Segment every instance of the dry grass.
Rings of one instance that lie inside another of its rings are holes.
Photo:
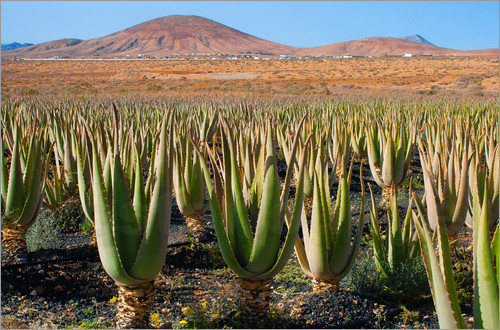
[[[2,61],[2,91],[4,95],[19,95],[29,87],[43,95],[87,95],[91,94],[124,95],[163,94],[177,96],[208,95],[213,96],[267,96],[296,94],[303,95],[312,95],[323,94],[326,87],[332,95],[395,95],[415,95],[416,90],[429,90],[436,85],[443,86],[439,94],[481,96],[474,90],[480,88],[483,95],[497,95],[499,90],[498,67],[498,57],[419,57],[413,58],[310,59],[306,60],[274,60],[264,61],[244,60],[232,61],[228,60],[218,61],[203,60],[161,61],[146,60],[136,61]],[[147,89],[151,83],[165,87],[160,89]]]

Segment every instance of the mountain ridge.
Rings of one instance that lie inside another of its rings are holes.
[[[2,57],[10,56],[32,58],[68,57],[77,58],[91,58],[100,57],[105,58],[139,56],[156,57],[179,56],[203,54],[229,54],[243,56],[250,54],[270,55],[276,57],[281,55],[300,56],[305,55],[322,56],[343,56],[347,55],[360,56],[375,56],[411,54],[422,55],[498,55],[498,49],[492,49],[472,51],[465,51],[449,49],[435,46],[419,35],[417,42],[400,38],[378,37],[367,38],[315,47],[301,48],[285,45],[259,38],[204,17],[197,16],[171,15],[150,20],[113,33],[102,37],[86,40],[68,38],[2,52]]]

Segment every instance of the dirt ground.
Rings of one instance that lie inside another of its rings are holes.
[[[78,96],[83,95],[138,96],[179,96],[208,95],[212,96],[261,97],[307,95],[349,95],[388,96],[443,95],[472,97],[499,97],[499,57],[422,56],[410,58],[393,57],[337,59],[247,60],[37,60],[24,61],[3,60],[1,68],[2,96],[30,95]]]

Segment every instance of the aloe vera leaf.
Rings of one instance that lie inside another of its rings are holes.
[[[318,178],[319,187],[320,191],[320,200],[322,211],[323,223],[325,238],[326,246],[327,260],[329,260],[333,253],[335,241],[334,240],[333,230],[332,226],[333,226],[332,222],[330,218],[330,195],[328,177],[328,167],[325,165],[324,169],[320,169],[320,174]]]
[[[174,150],[173,171],[173,177],[174,189],[176,193],[176,201],[178,205],[179,209],[184,216],[190,216],[195,213],[194,209],[191,207],[190,198],[189,194],[186,187],[186,181],[184,178],[184,172],[182,166],[182,150],[180,147],[176,150]]]
[[[273,277],[284,268],[295,246],[298,250],[298,259],[306,257],[303,249],[300,249],[300,239],[297,237],[300,226],[300,221],[303,215],[303,174],[305,170],[305,157],[302,157],[300,163],[300,168],[299,170],[296,194],[294,204],[294,211],[291,220],[287,224],[289,229],[288,230],[286,238],[282,248],[278,256],[276,263],[270,271],[266,272],[259,277],[262,279],[268,279]],[[285,206],[285,217],[287,212],[289,212],[286,203],[287,198],[286,199],[282,198],[282,207]],[[286,178],[291,178],[292,174],[290,169],[288,168]],[[306,139],[305,146],[309,145],[311,134]],[[289,189],[289,183],[285,178],[285,189]],[[304,269],[307,275],[308,266]],[[293,150],[292,152],[292,157],[295,157]],[[281,197],[287,197],[286,193]],[[299,130],[301,126],[299,123]]]
[[[77,174],[79,194],[82,207],[87,220],[94,224],[94,218],[93,211],[91,207],[90,202],[87,198],[86,181],[84,177],[84,167],[83,162],[87,162],[87,158],[85,156],[83,152],[83,148],[78,143],[76,151]],[[87,150],[91,150],[90,142],[87,142]]]
[[[477,239],[474,246],[475,252],[474,283],[474,328],[495,329],[499,328],[499,305],[498,280],[495,271],[495,266],[489,239],[489,218],[491,214],[487,188],[485,188],[481,214],[479,220]]]
[[[445,329],[462,328],[456,320],[454,315],[455,313],[452,307],[451,297],[449,295],[441,270],[440,265],[434,250],[431,237],[422,218],[422,214],[419,208],[419,216],[416,215],[414,211],[412,211],[412,217],[419,236],[419,240],[422,254],[427,273],[428,278],[440,327]]]
[[[404,134],[401,130],[400,133],[397,145],[395,158],[394,169],[394,182],[398,185],[403,181],[404,175],[406,172],[408,160],[407,156],[407,152],[409,148],[408,146],[404,144],[404,139],[402,135]]]
[[[350,249],[350,253],[342,270],[336,274],[336,279],[340,280],[348,274],[354,265],[357,256],[359,251],[363,229],[364,219],[365,192],[364,182],[362,175],[362,163],[360,169],[360,174],[362,190],[362,198],[360,210],[360,214],[358,220],[356,232],[352,248]],[[330,262],[330,268],[332,265]]]
[[[313,186],[314,187],[312,211],[311,219],[308,256],[309,263],[311,271],[316,277],[323,278],[330,278],[330,273],[327,243],[325,222],[329,220],[329,215],[323,214],[324,210],[322,206],[320,186],[317,174],[313,176],[314,183]]]
[[[143,173],[139,156],[139,152],[136,145],[134,143],[135,161],[135,171],[134,175],[135,177],[133,202],[133,206],[139,227],[141,236],[143,234],[146,227],[147,220],[148,214],[148,206],[150,205],[146,203],[145,191],[144,184]]]
[[[266,153],[265,174],[263,186],[261,203],[251,255],[246,269],[254,273],[261,273],[270,270],[275,264],[278,254],[280,246],[280,237],[282,224],[280,217],[281,205],[280,200],[279,179],[277,171],[272,131],[269,127],[266,138],[266,146],[264,152]]]
[[[384,159],[381,170],[381,179],[385,186],[389,186],[395,183],[394,178],[394,143],[392,137],[389,132],[388,136],[387,141],[385,145],[384,152]]]
[[[335,241],[332,255],[330,261],[330,267],[333,273],[339,273],[344,267],[349,256],[351,240],[351,226],[352,222],[351,215],[351,205],[349,197],[350,187],[350,183],[352,172],[353,163],[352,163],[347,178],[345,174],[341,175],[339,190],[340,200],[338,205],[339,209],[338,222],[338,226],[336,232]]]
[[[376,157],[375,154],[377,154],[373,151],[373,147],[371,143],[368,143],[368,151],[369,149],[368,155],[369,153],[368,161],[370,170],[373,178],[377,184],[381,187],[385,185],[381,177],[377,171],[377,164],[376,162],[378,158],[379,160],[378,154]]]
[[[92,151],[93,155],[92,174],[92,182],[94,201],[94,216],[97,244],[101,262],[104,268],[110,277],[119,284],[123,284],[128,285],[137,284],[138,280],[128,275],[121,263],[115,244],[113,232],[111,216],[108,207],[105,194],[97,149],[93,137],[91,137]]]
[[[160,271],[163,265],[167,249],[171,210],[172,186],[172,162],[173,154],[172,127],[168,134],[166,129],[167,121],[171,124],[171,119],[165,119],[162,125],[158,153],[156,160],[155,169],[156,179],[148,214],[147,222],[135,262],[129,273],[135,277],[143,279],[148,281],[154,279]],[[166,142],[169,137],[169,143]]]
[[[26,196],[24,188],[23,174],[21,168],[18,136],[16,129],[14,140],[14,147],[12,153],[11,165],[10,170],[8,184],[8,189],[6,202],[4,219],[8,225],[13,224],[18,218],[22,211],[25,201]]]
[[[456,287],[451,260],[451,256],[450,249],[447,237],[447,232],[442,213],[438,211],[438,223],[436,229],[438,244],[438,251],[442,276],[443,276],[451,305],[454,312],[454,316],[459,328],[465,328],[465,324],[462,317],[456,291]],[[437,204],[437,197],[435,197],[436,202]]]
[[[226,185],[226,204],[227,210],[226,217],[231,213],[231,218],[228,218],[227,224],[229,237],[234,252],[239,262],[243,265],[247,264],[251,255],[253,244],[253,236],[248,216],[240,182],[239,172],[237,167],[236,152],[234,146],[233,138],[228,125],[224,120],[225,127],[224,142],[225,161],[224,161]]]
[[[0,167],[1,173],[0,171],[1,178],[0,176],[1,193],[1,197],[3,202],[5,202],[7,198],[8,189],[9,175],[6,164],[5,159],[3,145],[3,140],[2,142],[2,146],[1,150],[2,154],[0,160]],[[2,206],[4,205],[3,203]]]
[[[202,172],[201,171],[201,166],[198,157],[194,157],[193,162],[191,184],[190,194],[191,200],[191,204],[193,209],[198,212],[202,210],[204,206],[205,202],[205,186]],[[193,158],[190,154],[191,160]]]
[[[30,185],[32,181],[32,176],[34,173],[34,167],[36,166],[36,162],[42,160],[35,157],[36,150],[35,141],[34,135],[33,135],[30,140],[28,150],[25,158],[24,175],[23,179],[24,183],[24,190],[27,195],[29,193]]]
[[[471,158],[467,159],[467,155],[464,155],[461,168],[460,185],[458,190],[458,194],[454,211],[451,221],[450,225],[448,225],[448,230],[451,232],[458,232],[464,226],[469,204],[469,194],[468,169]]]
[[[397,194],[391,192],[390,205],[390,231],[388,234],[388,240],[389,244],[388,247],[388,258],[390,266],[392,270],[397,270],[397,269],[404,259],[405,253],[403,242],[402,234],[399,222],[398,210],[397,199]]]
[[[69,191],[73,191],[76,187],[77,180],[76,173],[77,169],[76,168],[75,160],[73,154],[71,136],[67,128],[64,141],[64,161],[65,181],[67,188],[68,186]]]
[[[379,223],[377,207],[374,196],[372,188],[370,183],[368,183],[370,191],[371,196],[372,206],[370,209],[370,219],[371,217],[370,225],[372,237],[375,261],[378,268],[387,277],[389,276],[386,270],[385,265],[387,261],[387,252],[383,244],[382,238],[379,229]]]
[[[224,260],[229,267],[239,276],[243,278],[251,278],[252,274],[243,268],[238,261],[231,245],[222,215],[221,208],[218,197],[215,192],[214,186],[212,185],[210,172],[206,163],[196,145],[193,146],[200,160],[208,192],[211,212],[217,239],[220,250]],[[210,150],[208,154],[211,154]],[[207,144],[207,149],[209,148]]]
[[[42,148],[39,142],[31,146],[35,149],[34,153],[30,152],[29,154],[30,158],[26,161],[31,165],[26,168],[30,171],[30,175],[27,175],[30,181],[28,183],[26,192],[27,194],[25,203],[21,214],[16,222],[18,224],[28,227],[36,220],[35,216],[37,213],[38,202],[42,194],[43,186],[45,178],[45,160],[42,154]]]

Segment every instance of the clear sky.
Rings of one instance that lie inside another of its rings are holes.
[[[171,15],[195,15],[202,16],[257,37],[295,47],[312,47],[375,36],[399,37],[419,34],[437,46],[465,50],[499,47],[499,1],[494,1],[1,1],[1,44],[15,42],[41,43],[66,38],[90,39],[104,36],[155,18]]]

